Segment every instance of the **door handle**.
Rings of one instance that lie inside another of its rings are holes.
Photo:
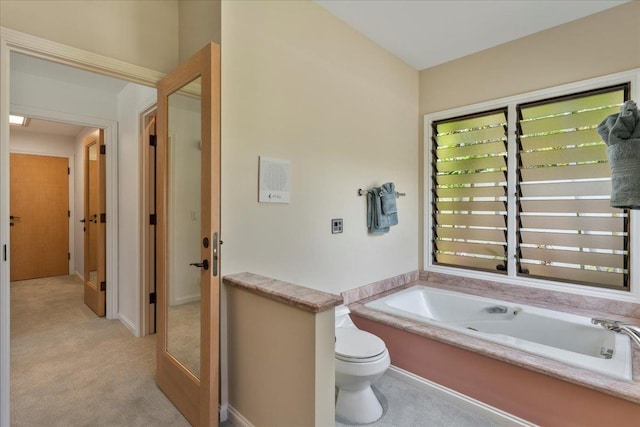
[[[205,269],[203,270],[208,270],[209,266],[209,263],[207,259],[204,259],[202,262],[198,263],[192,263],[188,264],[191,266],[195,266],[201,268]]]
[[[18,216],[10,215],[10,220],[19,219],[21,218]]]

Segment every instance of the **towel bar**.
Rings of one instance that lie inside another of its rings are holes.
[[[367,194],[367,190],[359,189],[358,190],[358,194],[359,196],[363,196]],[[402,197],[406,196],[406,193],[395,192],[397,198],[398,197]]]

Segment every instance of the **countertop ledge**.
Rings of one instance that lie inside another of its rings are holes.
[[[271,278],[247,272],[223,276],[223,281],[229,284],[280,302],[314,313],[321,312],[342,304],[343,298],[340,296]]]
[[[610,395],[640,404],[640,358],[640,352],[633,347],[633,374],[634,380],[630,382],[614,379],[598,373],[575,367],[513,348],[490,342],[436,326],[421,324],[411,320],[367,308],[364,304],[368,302],[417,284],[432,286],[430,282],[417,281],[397,288],[347,305],[353,314],[412,333],[503,361],[524,368],[554,377]]]

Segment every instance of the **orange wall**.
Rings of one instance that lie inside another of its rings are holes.
[[[619,427],[640,425],[640,405],[513,365],[488,357],[365,319],[352,314],[352,318],[358,327],[375,334],[385,341],[393,365],[534,423],[545,426],[578,427],[609,425]]]

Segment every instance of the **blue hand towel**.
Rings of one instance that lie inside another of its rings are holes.
[[[621,108],[620,113],[611,115],[601,122],[597,129],[598,133],[607,145],[607,155],[612,175],[612,187],[610,203],[611,207],[630,209],[640,209],[640,113],[634,101],[626,101]]]
[[[384,184],[380,187],[380,195],[382,206],[382,213],[386,215],[396,214],[395,220],[395,224],[391,224],[393,225],[397,224],[397,213],[396,196],[395,187],[394,183],[389,182]]]
[[[381,209],[380,199],[378,196],[378,188],[371,189],[367,193],[367,226],[372,234],[383,234],[389,232],[389,226],[384,226],[380,227],[379,217],[379,213]]]
[[[382,187],[370,189],[367,194],[367,225],[371,233],[376,234],[388,233],[390,227],[398,224],[398,217],[396,201],[395,185],[392,183],[386,183]]]

